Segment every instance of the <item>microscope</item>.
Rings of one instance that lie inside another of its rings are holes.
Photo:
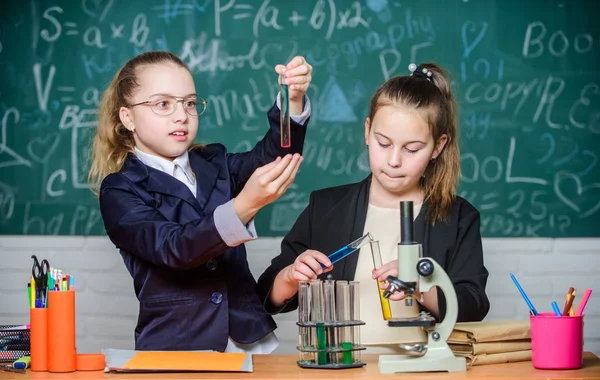
[[[415,291],[425,292],[436,286],[443,292],[446,300],[446,311],[443,321],[437,325],[434,318],[424,311],[414,318],[392,318],[388,320],[388,327],[421,327],[427,332],[428,340],[426,344],[400,344],[400,348],[405,351],[406,355],[380,355],[379,360],[380,373],[413,372],[444,371],[452,372],[461,371],[466,371],[466,362],[464,357],[455,357],[447,342],[457,320],[458,306],[456,293],[453,284],[444,270],[435,260],[422,256],[422,245],[414,241],[413,232],[413,201],[404,201],[400,203],[401,209],[401,240],[398,246],[398,278],[391,276],[387,278],[388,286],[383,295],[384,299],[398,291],[402,291],[406,294],[405,302],[407,306],[412,306]]]

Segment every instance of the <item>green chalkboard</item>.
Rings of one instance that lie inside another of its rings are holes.
[[[272,105],[277,89],[273,66],[303,54],[314,67],[314,79],[309,94],[313,106],[302,169],[293,187],[279,201],[261,211],[256,221],[260,236],[283,236],[306,204],[311,190],[360,180],[368,174],[368,158],[363,141],[363,124],[371,94],[389,76],[406,73],[409,62],[436,61],[450,70],[460,108],[462,179],[459,193],[481,210],[483,235],[501,237],[543,236],[547,237],[600,236],[600,22],[600,3],[595,0],[444,0],[359,0],[156,0],[142,1],[92,0],[4,1],[0,15],[0,234],[103,235],[104,231],[97,202],[86,186],[88,144],[95,127],[99,96],[119,67],[130,58],[145,50],[168,50],[182,57],[193,73],[198,93],[209,100],[209,108],[201,119],[198,142],[222,142],[232,151],[247,150],[266,130],[266,110]]]

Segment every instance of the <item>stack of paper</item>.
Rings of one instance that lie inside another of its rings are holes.
[[[253,372],[252,355],[245,353],[225,353],[210,351],[144,351],[109,349],[102,350],[106,358],[106,363],[105,372],[173,372],[194,371],[217,372]]]
[[[453,331],[448,340],[448,344],[456,356],[465,357],[469,366],[476,365],[493,364],[531,360],[531,350],[530,327],[529,321],[487,321],[485,322],[470,322],[456,323]]]

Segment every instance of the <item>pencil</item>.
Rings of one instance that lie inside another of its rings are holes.
[[[588,300],[592,292],[592,288],[587,288],[578,306],[577,310],[575,314],[576,316],[580,316],[582,315]]]
[[[573,294],[570,293],[566,295],[566,301],[563,310],[562,315],[564,316],[568,316],[569,314],[569,310],[571,309],[574,298]]]
[[[552,307],[554,311],[556,316],[562,316],[560,312],[560,310],[557,303],[555,302],[557,301],[553,301],[552,303]]]
[[[569,316],[574,316],[575,314],[573,306],[573,303],[572,303],[570,308],[569,311]],[[574,301],[576,295],[576,291],[575,289],[572,293],[573,298],[573,302]]]

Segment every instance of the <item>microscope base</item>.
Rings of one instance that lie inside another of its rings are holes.
[[[429,352],[421,357],[415,357],[400,355],[381,355],[379,358],[379,367],[380,373],[415,372],[434,372],[438,371],[457,372],[466,371],[466,361],[464,357],[455,357],[451,350],[447,350],[451,352]]]

